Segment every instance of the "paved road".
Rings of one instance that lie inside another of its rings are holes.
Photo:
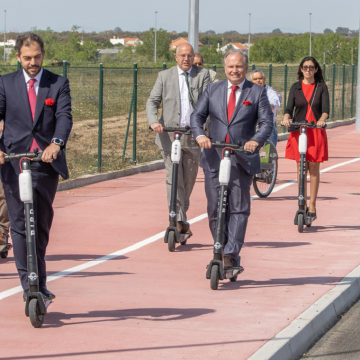
[[[333,328],[324,335],[302,359],[331,360],[356,360],[360,359],[360,344],[359,340],[360,336],[360,301],[358,301],[344,316]]]
[[[328,130],[330,159],[321,166],[322,174],[317,206],[318,218],[312,227],[299,234],[293,222],[297,204],[297,187],[293,181],[296,177],[294,161],[284,159],[285,142],[280,142],[277,148],[280,154],[278,179],[275,191],[266,200],[254,200],[251,205],[251,214],[241,261],[245,269],[236,282],[222,281],[218,291],[211,291],[209,282],[205,277],[206,266],[212,257],[213,241],[208,227],[203,175],[200,171],[191,200],[189,217],[194,235],[186,246],[177,246],[175,253],[169,253],[163,241],[163,233],[168,223],[165,176],[164,170],[117,179],[58,193],[55,200],[55,217],[47,254],[48,288],[58,296],[47,314],[42,330],[33,329],[25,316],[21,290],[16,272],[12,250],[7,259],[0,259],[0,335],[1,341],[0,358],[10,360],[50,359],[91,360],[105,359],[180,360],[245,360],[330,290],[345,276],[360,264],[360,203],[355,193],[359,193],[360,135],[352,125]]]

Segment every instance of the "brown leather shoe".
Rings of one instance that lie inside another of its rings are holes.
[[[0,233],[0,245],[6,245],[6,236],[2,233]]]
[[[232,268],[233,266],[233,260],[230,255],[224,255],[224,268]]]
[[[182,232],[180,233],[188,235],[192,235],[192,231],[190,229],[190,225],[186,222],[181,224],[182,226]]]

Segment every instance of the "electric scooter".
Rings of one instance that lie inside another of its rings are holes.
[[[171,154],[171,158],[173,165],[172,178],[171,197],[169,211],[169,226],[166,231],[164,238],[164,242],[168,244],[168,249],[170,252],[174,252],[176,243],[180,243],[182,245],[186,245],[187,240],[193,235],[189,234],[182,234],[178,232],[177,225],[177,216],[176,209],[177,197],[178,177],[179,165],[181,158],[181,144],[180,139],[182,135],[191,135],[191,129],[188,125],[184,128],[172,127],[164,127],[163,130],[165,132],[173,132],[173,140]]]
[[[12,249],[12,244],[8,242],[9,235],[6,235],[5,240],[6,238],[6,244],[4,245],[0,245],[0,257],[3,259],[7,258],[8,254],[8,251]]]
[[[235,260],[233,262],[233,266],[229,269],[225,269],[223,265],[223,250],[228,240],[224,236],[224,225],[226,214],[228,201],[227,200],[227,190],[230,179],[231,167],[231,162],[230,158],[234,151],[238,151],[240,152],[244,151],[243,146],[239,144],[231,144],[223,142],[217,142],[210,144],[214,147],[223,149],[223,157],[220,163],[219,174],[219,179],[220,187],[218,207],[216,233],[214,243],[213,258],[207,267],[206,278],[210,280],[210,286],[213,291],[218,289],[219,280],[229,279],[232,283],[237,280],[237,276],[245,270],[240,264],[240,256]]]
[[[33,327],[39,328],[43,325],[44,317],[47,313],[47,309],[53,300],[45,298],[39,289],[38,267],[37,263],[35,225],[35,221],[33,203],[33,192],[31,172],[30,167],[31,161],[37,162],[41,161],[42,152],[39,152],[37,148],[35,148],[33,153],[14,154],[6,155],[4,157],[5,162],[19,160],[21,172],[19,176],[19,190],[21,202],[24,202],[26,233],[27,257],[28,278],[30,290],[26,297],[25,312],[26,316],[30,318],[30,321]]]
[[[307,128],[316,129],[317,127],[316,123],[312,120],[311,123],[303,122],[292,122],[289,128],[289,132],[300,131],[299,141],[298,142],[300,157],[299,184],[298,206],[299,208],[295,215],[294,221],[294,225],[298,225],[298,232],[303,234],[304,226],[311,227],[312,219],[308,215],[306,207],[305,191],[306,181],[306,175],[305,171],[306,167],[307,137],[306,132],[307,132]]]

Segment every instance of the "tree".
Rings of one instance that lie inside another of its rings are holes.
[[[335,32],[338,34],[345,36],[348,35],[350,30],[349,29],[349,28],[338,27]]]
[[[222,54],[217,52],[217,46],[218,45],[214,44],[210,47],[205,46],[201,47],[201,48],[199,52],[203,56],[205,64],[217,64],[221,63],[222,59]]]
[[[282,30],[281,32],[280,28],[277,28],[273,30],[272,33],[278,35],[282,34]]]
[[[116,27],[114,30],[115,33],[119,33],[123,31],[122,30],[120,27]]]
[[[157,57],[160,59],[169,60],[171,57],[171,53],[169,49],[171,42],[171,35],[167,31],[163,29],[159,29],[157,32],[157,41],[156,39],[157,47]],[[155,32],[153,27],[150,30],[144,33],[143,44],[136,46],[136,53],[140,55],[145,55],[150,59],[154,59],[155,37]]]
[[[212,30],[209,30],[205,32],[205,34],[210,35],[215,35],[216,33],[216,32]]]
[[[328,28],[324,29],[324,34],[330,34],[334,33],[333,30],[332,30]]]

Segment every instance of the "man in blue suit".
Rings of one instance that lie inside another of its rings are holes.
[[[218,178],[220,162],[222,158],[221,149],[211,148],[211,143],[216,141],[234,143],[240,142],[248,152],[238,153],[231,157],[231,175],[228,190],[228,212],[225,227],[225,235],[228,241],[224,249],[224,268],[231,268],[234,260],[236,260],[243,244],[250,210],[250,188],[253,175],[261,172],[258,148],[262,146],[270,135],[273,127],[273,118],[271,109],[265,89],[245,79],[248,66],[248,56],[240,50],[230,49],[224,56],[223,62],[227,80],[209,84],[196,106],[191,116],[191,125],[193,136],[203,150],[200,165],[204,169],[205,179],[205,189],[208,202],[207,210],[209,219],[209,226],[213,237],[215,238],[216,231],[218,200],[220,186]],[[210,130],[209,137],[206,136],[203,126],[210,115]]]
[[[4,119],[4,129],[1,141],[0,161],[1,167],[0,172],[8,207],[15,261],[24,292],[24,300],[29,289],[27,274],[27,257],[25,227],[24,206],[20,199],[19,191],[18,178],[20,171],[19,162],[4,163],[4,154],[29,152],[36,148],[43,151],[42,162],[35,162],[31,164],[36,232],[37,255],[40,292],[47,298],[52,299],[56,296],[46,288],[46,273],[45,254],[54,213],[52,206],[58,184],[59,174],[66,180],[69,176],[65,156],[63,150],[69,137],[72,126],[71,103],[69,84],[68,80],[44,69],[42,65],[45,53],[43,41],[40,36],[30,32],[20,35],[17,39],[15,47],[17,58],[23,69],[0,77],[0,119]]]

